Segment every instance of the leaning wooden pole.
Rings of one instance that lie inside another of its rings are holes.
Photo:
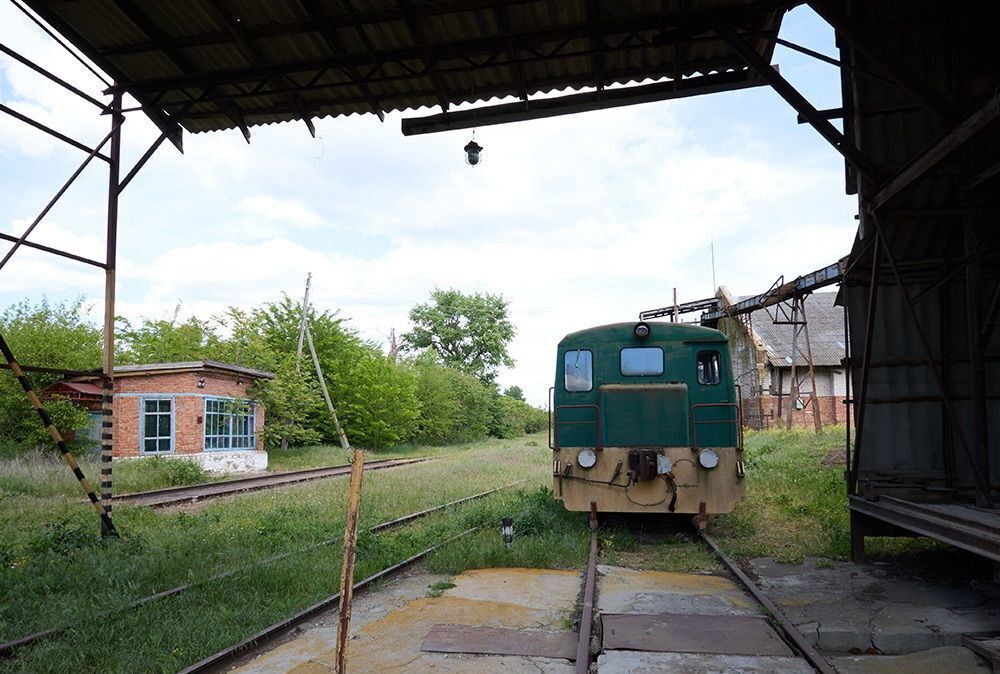
[[[347,517],[345,528],[342,570],[340,582],[339,622],[338,627],[335,672],[339,674],[347,674],[347,659],[353,588],[353,583],[362,481],[364,466],[364,452],[356,448],[353,453]]]
[[[311,273],[307,273],[303,302],[301,308],[299,328],[297,343],[295,366],[296,373],[300,372],[300,367],[302,355],[304,335],[307,323],[307,319],[309,292],[311,279]],[[288,446],[288,438],[284,436],[281,440],[281,450],[287,450]]]
[[[314,346],[308,324],[305,327],[305,334],[307,343],[325,402],[330,413],[336,430],[338,434],[340,444],[343,449],[350,449],[350,444],[346,435],[339,421],[330,397],[322,370]]]

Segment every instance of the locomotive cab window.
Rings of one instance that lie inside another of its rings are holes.
[[[700,351],[697,357],[697,379],[699,384],[706,385],[715,385],[719,384],[721,380],[720,376],[719,351]]]
[[[627,376],[655,376],[662,375],[664,371],[664,359],[662,347],[636,347],[634,348],[623,348],[620,353],[620,366],[621,374]]]
[[[591,350],[578,350],[567,351],[564,356],[564,387],[567,392],[585,392],[593,389],[593,360]]]

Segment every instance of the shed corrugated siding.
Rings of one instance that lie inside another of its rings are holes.
[[[935,362],[942,364],[956,419],[949,419],[902,292],[884,259],[875,313],[869,394],[860,455],[862,477],[897,477],[925,473],[945,481],[947,464],[954,460],[956,484],[971,486],[971,472],[957,428],[972,442],[965,276],[961,271],[935,290],[943,274],[964,261],[963,224],[971,223],[982,228],[983,244],[977,252],[995,255],[1000,247],[995,218],[1000,202],[996,181],[977,191],[960,190],[961,179],[1000,157],[1000,131],[996,123],[896,199],[886,217],[886,240],[898,262]],[[884,1],[853,3],[853,18],[878,40],[880,50],[906,65],[927,87],[957,104],[959,120],[978,108],[1000,83],[1000,44],[994,34],[1000,19],[998,4],[981,0],[956,5],[925,0],[903,3]],[[940,119],[893,84],[845,72],[846,107],[859,113],[847,120],[846,132],[885,175],[892,175],[946,131]],[[862,233],[851,254],[853,269],[847,278],[851,336],[853,396],[859,399],[868,295],[873,225],[862,201]],[[985,348],[987,364],[989,448],[992,482],[1000,480],[1000,351],[1000,337],[996,331]],[[984,262],[980,293],[985,307],[998,279],[997,265]],[[993,213],[917,212],[922,210],[967,206],[971,201]],[[841,57],[863,68],[868,65],[843,43]],[[867,114],[888,107],[909,109],[889,114]],[[879,402],[890,398],[911,398],[894,402]]]

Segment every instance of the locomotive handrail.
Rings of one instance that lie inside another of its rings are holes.
[[[554,407],[550,415],[550,449],[558,449],[559,445],[558,441],[559,425],[585,425],[594,424],[596,427],[596,441],[595,448],[601,451],[602,447],[600,416],[601,417],[600,404],[575,404],[573,405],[559,405]],[[595,419],[592,421],[585,420],[581,421],[558,421],[558,412],[562,409],[581,409],[583,408],[593,408],[595,411]]]
[[[697,428],[699,424],[736,424],[738,441],[737,450],[742,452],[743,446],[742,417],[742,408],[741,404],[730,402],[723,402],[719,403],[697,403],[690,406],[691,425],[692,437],[692,451],[697,451],[698,447],[697,438]],[[707,419],[697,420],[697,410],[701,408],[714,408],[732,408],[736,410],[736,418],[732,419],[718,419],[720,420]]]

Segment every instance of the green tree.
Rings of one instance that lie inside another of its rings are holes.
[[[506,389],[502,394],[516,400],[522,401],[526,400],[525,399],[522,388],[514,384]]]
[[[353,443],[369,447],[374,450],[382,449],[413,438],[419,413],[416,376],[410,367],[396,363],[379,351],[372,349],[360,357],[356,364],[353,393],[341,408],[345,426]]]
[[[402,336],[405,347],[409,351],[432,350],[446,364],[476,377],[482,382],[493,385],[500,366],[512,367],[514,363],[507,349],[516,332],[508,317],[508,305],[502,296],[485,293],[464,294],[460,291],[435,289],[431,295],[431,302],[412,307],[409,316],[414,325],[413,329]]]
[[[73,302],[53,304],[44,299],[36,306],[26,300],[9,307],[0,314],[0,330],[18,361],[23,365],[76,370],[100,369],[102,357],[102,331],[85,319],[82,298]],[[9,451],[19,451],[35,447],[55,447],[19,384],[10,372],[0,373],[0,444]],[[45,401],[45,406],[57,427],[64,431],[77,431],[88,426],[87,412],[66,400],[54,398]],[[61,378],[58,374],[29,373],[28,378],[38,392]]]
[[[128,321],[122,318],[117,319],[116,342],[117,360],[122,364],[143,364],[181,362],[204,359],[209,352],[218,344],[219,339],[211,323],[192,316],[181,323],[178,319],[181,307],[178,303],[171,320],[143,320],[139,327],[134,328]]]

